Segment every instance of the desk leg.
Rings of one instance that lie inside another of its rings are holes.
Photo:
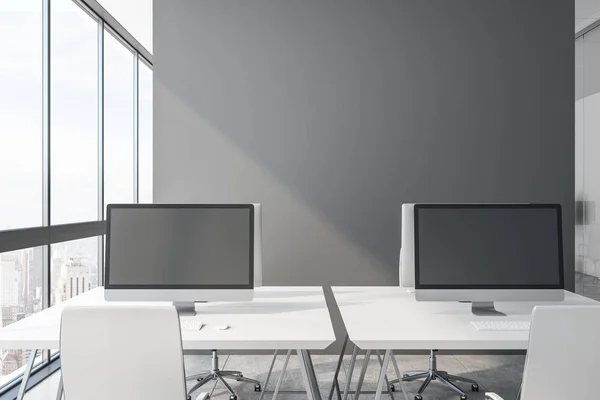
[[[354,345],[349,368],[347,375],[344,391],[343,398],[343,400],[347,400],[348,395],[350,391],[351,382],[355,365],[356,360],[358,351],[358,346]]]
[[[391,356],[391,350],[387,350],[384,357],[378,381],[377,389],[376,390],[375,400],[381,400],[383,388],[387,378],[386,376],[387,370]]]
[[[61,377],[60,377],[58,389],[57,394],[57,400],[62,400],[63,396],[64,389],[63,388],[62,371],[61,373]]]
[[[302,350],[298,349],[297,352],[301,362],[301,368],[303,375],[306,390],[308,398],[312,400],[321,400],[321,397],[315,373],[314,368],[310,354],[308,350]]]
[[[28,381],[30,377],[31,373],[35,360],[38,351],[39,350],[35,349],[31,351],[26,368],[23,375],[22,380],[17,396],[16,400],[23,400]]]
[[[275,363],[278,355],[278,350],[275,350],[275,351],[269,370],[265,381],[263,385],[262,391],[259,400],[263,400],[265,394],[267,390],[267,388],[272,372]]]
[[[277,397],[286,372],[287,367],[289,360],[290,359],[292,350],[288,350],[280,375],[276,384],[275,390],[271,399],[272,400],[276,400]]]
[[[400,386],[404,400],[408,399],[408,396],[405,389],[402,379],[402,375],[399,368],[396,358],[392,350],[391,355],[391,359],[396,375],[398,381],[398,385]]]
[[[364,358],[360,373],[358,382],[357,383],[356,394],[355,392],[354,400],[358,400],[361,393],[362,387],[369,362],[371,354],[371,350],[367,350],[367,351]]]
[[[337,394],[337,400],[341,400],[341,394],[339,386],[338,378],[339,374],[343,361],[345,351],[349,337],[346,335],[339,358],[334,376],[332,385],[329,396],[328,395],[328,400],[332,400],[334,392],[338,393]]]

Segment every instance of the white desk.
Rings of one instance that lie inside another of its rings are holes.
[[[507,317],[479,317],[472,315],[470,303],[447,302],[416,302],[414,293],[409,293],[403,287],[332,287],[333,293],[340,310],[350,341],[363,350],[386,349],[382,370],[386,371],[391,355],[391,350],[427,350],[432,349],[465,351],[488,350],[526,350],[528,345],[529,331],[477,331],[469,322],[488,318],[514,320],[530,320],[532,311],[535,305],[565,304],[570,305],[599,304],[595,301],[566,291],[564,302],[513,302],[495,302],[496,309],[507,314]],[[378,385],[376,399],[380,399],[385,377],[381,373]]]
[[[206,325],[199,331],[182,331],[182,341],[184,352],[215,349],[226,350],[262,350],[297,349],[303,366],[306,389],[311,399],[320,399],[320,397],[309,350],[323,350],[336,340],[322,287],[262,287],[255,289],[255,299],[250,302],[213,302],[196,305],[197,317]],[[0,329],[0,348],[47,350],[59,348],[61,312],[65,305],[96,305],[105,304],[103,288],[97,288],[56,306],[42,311],[25,319]],[[29,376],[30,367],[36,352],[32,352],[21,386],[23,392]],[[220,332],[214,328],[221,325],[229,325],[230,329]],[[125,304],[111,301],[110,304]],[[146,304],[168,304],[159,302]]]

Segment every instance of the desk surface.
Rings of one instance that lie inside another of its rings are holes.
[[[206,324],[200,331],[182,331],[183,350],[208,350],[212,349],[229,350],[324,349],[336,340],[322,287],[262,287],[255,289],[255,300],[248,302],[213,302],[196,305],[197,318]],[[61,312],[65,305],[94,305],[105,304],[103,288],[97,288],[81,295],[0,329],[0,348],[21,349],[58,349]],[[214,328],[222,325],[229,325],[230,329],[220,332]],[[162,302],[155,303],[133,303],[136,304],[171,304]],[[110,304],[133,304],[121,302],[110,302]]]
[[[469,322],[483,319],[530,320],[533,307],[537,305],[563,304],[568,305],[597,305],[597,302],[570,292],[565,292],[565,302],[495,302],[496,309],[507,314],[507,317],[479,317],[472,315],[470,303],[447,302],[416,302],[414,293],[409,293],[403,287],[333,287],[333,293],[340,310],[350,340],[362,349],[425,350],[431,349],[450,350],[527,350],[529,331],[477,331]]]

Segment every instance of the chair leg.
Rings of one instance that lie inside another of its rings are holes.
[[[233,375],[228,375],[230,376],[224,376],[224,378],[230,378],[234,379],[239,382],[251,383],[255,385],[261,385],[261,383],[257,380],[245,377],[237,377]]]
[[[421,370],[417,371],[416,370],[414,371],[408,371],[404,373],[404,376],[410,376],[418,374],[421,374],[428,371]]]
[[[468,383],[476,385],[478,385],[477,381],[474,380],[469,378],[453,375],[448,374],[443,376],[448,380],[452,380],[455,381]]]
[[[461,396],[465,396],[466,394],[458,387],[451,382],[447,380],[447,379],[443,377],[438,375],[436,378],[459,394]]]
[[[215,377],[223,384],[230,394],[230,395],[234,396],[236,395],[232,388],[231,387],[225,380],[222,376],[218,375]]]
[[[243,375],[241,371],[229,371],[225,370],[227,371],[220,371],[218,372],[222,375],[235,376],[239,376],[241,377]]]
[[[428,372],[422,372],[422,373],[411,375],[402,379],[403,382],[412,382],[412,381],[424,378],[426,378],[431,374]]]
[[[211,374],[211,371],[205,370],[204,371],[200,371],[199,373],[186,377],[186,380],[194,380],[203,379],[206,375]]]
[[[213,379],[213,377],[212,375],[208,375],[201,380],[188,391],[188,395],[192,393],[200,388]]]
[[[433,375],[429,373],[421,386],[418,391],[418,394],[421,395],[433,379]]]
[[[59,382],[59,386],[57,391],[57,395],[56,399],[58,400],[62,400],[63,398],[64,390],[63,386],[62,373]]]

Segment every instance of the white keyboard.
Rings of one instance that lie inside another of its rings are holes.
[[[185,331],[197,331],[201,329],[203,325],[203,321],[196,319],[198,318],[180,318],[181,329]]]
[[[483,320],[479,321],[471,321],[471,325],[478,331],[529,331],[530,327],[530,321],[498,320],[499,321],[489,320]]]

